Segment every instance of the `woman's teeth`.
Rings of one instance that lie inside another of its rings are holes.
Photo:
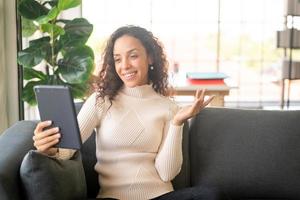
[[[137,72],[130,72],[132,73],[128,73],[124,74],[124,76],[126,79],[130,79],[134,77],[136,73]]]

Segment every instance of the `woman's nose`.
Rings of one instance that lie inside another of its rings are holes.
[[[130,64],[128,60],[129,59],[123,59],[122,61],[122,65],[120,66],[124,69],[126,69],[130,68]]]

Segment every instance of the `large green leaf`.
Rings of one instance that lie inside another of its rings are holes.
[[[47,14],[49,10],[47,8],[36,1],[34,0],[22,0],[18,5],[18,11],[20,15],[28,19],[32,19],[32,20],[44,15],[48,15]]]
[[[93,61],[93,57],[90,56],[90,49],[87,45],[83,47],[75,48],[65,54],[64,58],[60,60],[58,64],[58,68],[57,72],[63,77],[63,79],[69,83],[74,84],[79,84],[85,82],[89,77],[94,65]]]
[[[81,46],[85,44],[91,34],[93,30],[93,25],[89,23],[86,19],[82,18],[77,18],[67,23],[66,24],[64,28],[65,32],[65,33],[60,39],[60,44],[65,48]]]
[[[94,53],[92,49],[88,46],[87,45],[83,45],[81,46],[64,49],[64,51],[62,51],[62,52],[64,56],[68,53],[74,51],[76,51],[76,49],[80,49],[80,53],[83,55],[85,55],[92,58],[93,60],[94,58]]]
[[[60,10],[64,10],[78,6],[81,4],[81,0],[59,0],[58,5],[58,9]]]
[[[37,65],[44,59],[46,59],[50,56],[51,52],[51,48],[50,43],[49,44],[50,38],[48,37],[44,37],[39,39],[31,41],[30,42],[30,46],[27,48],[23,50],[18,52],[18,63],[24,66],[25,67],[33,67]]]
[[[35,70],[36,69],[30,68],[24,68],[23,71],[23,78],[26,80],[36,79],[45,80],[47,79],[47,77],[43,72]]]
[[[45,24],[54,19],[58,16],[59,12],[59,10],[55,7],[53,7],[48,13],[47,15],[44,15],[37,18],[36,20],[41,26],[41,24]]]
[[[52,35],[53,33],[53,38],[54,40],[59,36],[64,34],[64,29],[61,27],[55,24],[51,24],[47,23],[48,24],[43,24],[41,27],[42,31],[45,32],[49,33],[49,35]]]
[[[44,36],[46,37],[42,37],[34,40],[31,40],[29,43],[30,46],[39,45],[45,43],[45,42],[48,43],[50,42],[50,37],[48,36]]]
[[[80,84],[68,84],[69,88],[70,87],[72,94],[73,98],[78,99],[78,98],[82,98],[84,97],[86,93],[88,88],[88,83],[86,82],[84,82]]]
[[[39,64],[42,60],[46,58],[46,52],[41,50],[42,49],[35,47],[37,46],[32,46],[28,48],[19,52],[18,53],[18,63],[24,66],[25,67],[33,67]]]
[[[38,28],[38,27],[34,25],[33,21],[23,17],[21,18],[22,28],[22,36],[24,37],[28,37],[32,35]]]

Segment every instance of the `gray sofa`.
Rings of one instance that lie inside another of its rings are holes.
[[[173,182],[175,189],[199,185],[216,187],[228,199],[300,199],[300,111],[274,111],[219,108],[206,108],[186,125],[184,129],[183,146],[184,162],[180,173]],[[26,199],[20,176],[20,165],[25,154],[32,148],[32,135],[36,122],[30,121],[20,121],[5,131],[0,137],[0,200]],[[97,175],[92,168],[96,162],[94,135],[83,145],[81,152],[87,187],[87,197],[95,197],[99,189],[97,181]]]

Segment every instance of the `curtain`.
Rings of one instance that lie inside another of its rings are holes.
[[[7,102],[7,95],[8,97],[7,91],[7,87],[5,63],[5,49],[4,40],[5,42],[4,33],[5,28],[4,23],[4,0],[0,0],[0,135],[8,126],[8,121]]]
[[[17,62],[16,58],[17,56],[16,25],[15,27],[16,19],[16,14],[15,10],[16,6],[16,2],[13,0],[0,0],[0,134],[9,126],[13,125],[17,121],[19,120],[19,111],[18,88],[18,71]]]

